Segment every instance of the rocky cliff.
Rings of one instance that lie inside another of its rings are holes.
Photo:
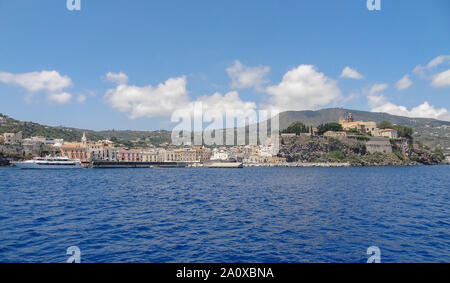
[[[389,141],[387,138],[378,151],[373,151],[373,145],[374,141],[369,138],[356,137],[342,138],[338,139],[334,138],[320,137],[298,137],[283,139],[278,156],[286,159],[287,162],[347,162],[354,166],[369,166],[410,165],[433,165],[445,162],[444,157],[416,144],[415,145],[405,140]],[[376,143],[382,143],[378,139]],[[367,149],[371,146],[371,150]]]

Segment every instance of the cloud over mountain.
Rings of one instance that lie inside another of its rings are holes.
[[[382,92],[388,88],[388,84],[377,84],[372,86],[367,97],[370,107],[372,112],[383,112],[388,113],[393,115],[409,117],[414,118],[432,118],[446,121],[450,121],[450,113],[447,109],[443,108],[438,109],[431,105],[426,101],[418,106],[414,107],[410,110],[405,106],[397,105],[393,103],[389,102]]]
[[[316,109],[321,106],[325,106],[338,99],[341,95],[341,91],[338,86],[336,81],[327,77],[324,73],[319,72],[315,66],[311,65],[301,65],[287,72],[283,77],[281,82],[277,85],[273,85],[266,88],[266,92],[271,96],[270,101],[271,107],[275,107],[281,111],[288,110],[311,110]]]

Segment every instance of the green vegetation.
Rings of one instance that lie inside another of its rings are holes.
[[[394,129],[398,131],[398,137],[402,138],[406,138],[411,140],[413,139],[413,135],[414,131],[411,127],[403,126],[394,126]]]
[[[63,139],[66,141],[80,141],[84,131],[89,139],[96,141],[104,138],[100,135],[99,135],[92,131],[84,130],[62,127],[58,127],[44,126],[37,123],[29,122],[22,122],[8,117],[0,114],[1,121],[0,126],[0,133],[11,133],[22,132],[24,138],[28,138],[32,136],[42,136],[50,138],[54,138]]]
[[[442,148],[436,148],[432,153],[434,158],[435,158],[441,161],[441,162],[445,160],[446,158],[442,150],[440,149]]]
[[[343,131],[342,125],[339,125],[341,124],[334,122],[330,122],[332,123],[328,123],[319,125],[318,130],[318,135],[322,135],[328,131],[333,131],[338,132]]]
[[[398,125],[394,125],[390,122],[386,120],[382,120],[377,126],[381,129],[393,129],[397,130],[398,134],[398,137],[401,138],[413,139],[413,135],[414,131],[411,127]]]
[[[381,121],[378,125],[377,124],[378,128],[383,129],[393,129],[394,127],[394,125],[390,122],[386,120]]]
[[[28,138],[34,136],[42,136],[50,138],[54,138],[63,139],[69,142],[76,141],[80,141],[83,134],[85,131],[88,140],[92,141],[96,141],[104,139],[111,139],[116,137],[116,140],[125,141],[142,140],[157,145],[171,141],[171,132],[163,130],[159,131],[119,131],[115,130],[101,131],[95,131],[58,126],[58,127],[40,125],[40,124],[32,122],[24,122],[16,120],[4,115],[0,114],[0,134],[12,132],[13,133],[22,131],[23,135],[23,138]]]
[[[332,151],[328,153],[328,157],[333,160],[343,161],[345,158],[345,156],[343,152],[339,150],[334,150],[336,151]]]
[[[311,130],[311,128],[300,122],[294,122],[287,128],[280,133],[285,134],[296,134],[298,135],[302,133],[309,133]]]
[[[383,121],[388,121],[395,125],[401,125],[414,128],[414,141],[420,141],[431,148],[435,148],[440,146],[446,155],[450,155],[450,121],[441,121],[433,119],[423,118],[413,118],[396,116],[385,113],[381,113],[353,110],[341,108],[330,108],[316,111],[292,111],[280,113],[279,117],[280,125],[280,129],[283,130],[294,121],[302,121],[304,124],[316,127],[321,124],[336,121],[345,116],[351,112],[357,120],[368,121],[373,121],[380,123]]]

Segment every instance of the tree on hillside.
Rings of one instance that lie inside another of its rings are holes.
[[[398,137],[401,137],[409,139],[413,139],[413,135],[414,131],[413,128],[405,126],[396,126],[392,127],[398,132]]]
[[[395,129],[398,133],[398,137],[410,139],[413,139],[413,135],[414,131],[413,128],[407,126],[395,125],[394,125],[390,122],[385,120],[376,125],[381,129]]]
[[[342,125],[338,123],[334,122],[330,123],[322,124],[318,127],[318,135],[322,135],[328,131],[333,131],[338,132],[343,131]]]
[[[386,120],[384,120],[378,124],[378,128],[381,129],[393,129],[394,125],[390,122]]]
[[[294,122],[286,129],[281,132],[284,134],[295,134],[299,135],[301,133],[309,133],[310,129],[309,127],[308,127],[304,124],[300,122]]]

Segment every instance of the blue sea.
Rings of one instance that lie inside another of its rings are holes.
[[[305,168],[185,169],[109,169],[26,171],[10,168],[0,168],[0,262],[65,262],[69,256],[65,253],[68,247],[77,246],[81,251],[81,262],[333,262],[367,262],[367,249],[372,245],[380,248],[382,262],[450,262],[450,166],[427,167]]]

